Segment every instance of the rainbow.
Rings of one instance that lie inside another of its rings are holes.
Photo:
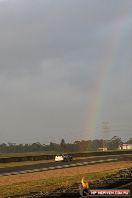
[[[100,70],[100,75],[98,80],[98,84],[96,88],[96,92],[94,96],[94,100],[92,102],[91,109],[92,109],[90,118],[88,123],[90,123],[88,127],[86,123],[84,126],[86,126],[84,128],[85,138],[90,139],[94,136],[92,135],[96,135],[96,131],[97,125],[101,121],[101,114],[103,110],[103,106],[104,102],[106,99],[106,94],[107,86],[110,82],[109,81],[111,80],[110,77],[111,70],[113,65],[115,65],[117,57],[117,53],[120,47],[121,41],[124,34],[127,29],[127,22],[126,17],[127,9],[125,9],[123,13],[121,9],[121,13],[123,14],[117,15],[121,17],[117,19],[116,19],[113,25],[113,27],[111,37],[107,43],[103,50],[104,57],[103,61],[99,64]],[[86,138],[86,134],[88,135]],[[87,130],[88,128],[88,132]]]

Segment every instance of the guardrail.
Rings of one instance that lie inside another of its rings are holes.
[[[31,161],[46,160],[51,160],[55,158],[55,155],[40,155],[38,156],[28,156],[16,157],[12,157],[0,158],[0,163],[18,162],[27,161]],[[71,154],[73,158],[78,157],[87,157],[98,156],[113,155],[128,154],[132,154],[132,150],[128,150],[126,151],[112,151],[96,152],[89,152],[85,153],[87,152],[77,153],[71,153]]]

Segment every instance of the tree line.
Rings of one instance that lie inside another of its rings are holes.
[[[123,144],[124,143],[128,143],[132,144],[132,138],[125,142],[122,141],[120,137],[115,136],[110,140],[97,139],[93,140],[86,140],[76,141],[72,143],[66,143],[64,139],[63,138],[59,144],[52,142],[51,141],[49,145],[42,144],[38,142],[30,144],[23,144],[7,143],[9,144],[4,143],[0,144],[0,153],[14,153],[33,152],[43,152],[47,151],[64,152],[75,152],[92,151],[96,151],[103,147],[107,147],[108,150],[114,150],[118,149],[119,145]]]

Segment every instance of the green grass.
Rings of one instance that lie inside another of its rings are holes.
[[[47,155],[54,155],[58,153],[54,151],[45,151],[43,152],[31,152],[17,153],[0,153],[0,157],[2,158],[3,157],[19,157],[28,156],[32,156]]]
[[[34,181],[29,182],[17,183],[16,184],[0,186],[0,197],[3,198],[7,197],[9,196],[26,194],[30,192],[38,192],[43,191],[41,192],[46,192],[60,188],[65,188],[70,186],[76,183],[80,183],[82,177],[86,177],[90,179],[91,180],[95,180],[100,178],[100,177],[112,174],[112,173],[116,171],[107,172],[109,171],[105,172],[100,172],[88,174],[81,174],[74,176],[57,177],[57,178],[46,179]]]

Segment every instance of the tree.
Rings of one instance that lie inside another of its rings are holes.
[[[119,136],[114,136],[108,143],[108,148],[111,150],[117,149],[119,146],[120,145],[123,143],[121,139],[122,138],[117,137]]]
[[[132,138],[131,138],[125,143],[129,144],[132,144]]]

